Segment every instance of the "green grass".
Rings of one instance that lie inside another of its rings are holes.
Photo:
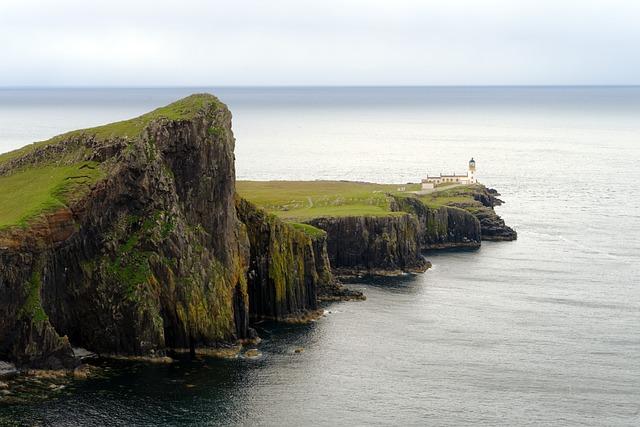
[[[48,317],[42,306],[40,294],[41,286],[41,277],[39,272],[34,271],[30,280],[27,284],[28,290],[27,298],[21,312],[22,317],[29,319],[33,322],[40,323],[47,321]]]
[[[473,199],[473,194],[477,189],[477,185],[464,185],[451,188],[444,187],[444,188],[437,187],[435,192],[418,197],[427,207],[437,208],[458,203],[475,205],[476,204],[481,204]]]
[[[85,162],[69,166],[49,166],[33,167],[17,171],[7,176],[0,176],[0,229],[15,226],[25,226],[28,221],[42,212],[51,211],[64,206],[73,198],[79,196],[88,189],[88,185],[96,181],[102,176],[102,172],[96,163],[90,162]]]
[[[299,230],[302,231],[309,236],[313,238],[313,237],[317,237],[321,236],[326,235],[325,231],[308,224],[298,223],[291,222],[290,225]]]
[[[399,214],[389,210],[389,199],[386,194],[397,192],[400,185],[391,185],[367,183],[340,181],[238,181],[236,187],[239,194],[243,197],[286,221],[302,221],[319,217],[370,216],[386,216]],[[402,185],[408,190],[418,188],[418,184],[413,184],[413,188],[409,185]]]
[[[29,220],[41,213],[65,206],[72,197],[79,196],[94,182],[104,174],[95,163],[85,162],[72,165],[58,166],[47,164],[34,164],[6,172],[0,178],[0,229],[15,226],[25,226]],[[9,161],[28,154],[44,146],[64,143],[75,137],[91,136],[100,141],[116,137],[134,140],[138,138],[149,123],[160,118],[178,121],[192,118],[211,106],[219,106],[219,101],[211,94],[196,94],[132,119],[96,127],[69,132],[52,138],[48,140],[35,143],[14,151],[0,155],[0,166]],[[214,136],[220,136],[220,129],[213,128]],[[63,157],[55,160],[63,162],[69,159]]]
[[[219,102],[213,95],[207,94],[194,94],[166,106],[157,109],[136,118],[131,119],[86,129],[77,130],[56,136],[48,140],[37,142],[13,151],[6,153],[0,155],[0,165],[11,160],[22,156],[38,148],[48,145],[59,143],[81,135],[92,135],[99,140],[105,140],[116,137],[134,139],[138,137],[149,123],[155,119],[164,118],[172,120],[185,120],[193,117],[207,106],[213,104],[218,104]]]
[[[298,222],[320,217],[373,216],[382,216],[403,215],[403,212],[390,212],[389,202],[388,194],[417,197],[409,192],[420,190],[419,184],[381,184],[339,181],[237,181],[237,191],[241,196],[286,221]],[[428,207],[436,208],[457,203],[473,205],[480,204],[473,199],[473,194],[478,188],[474,185],[443,187],[430,194],[418,197]],[[405,191],[399,191],[402,186]]]

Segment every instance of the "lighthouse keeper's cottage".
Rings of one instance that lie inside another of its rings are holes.
[[[443,184],[473,184],[477,183],[475,172],[476,172],[476,165],[475,161],[472,157],[469,162],[467,174],[465,175],[458,175],[454,173],[450,175],[442,174],[438,176],[428,176],[424,179],[422,179],[422,190],[432,190],[437,186]]]

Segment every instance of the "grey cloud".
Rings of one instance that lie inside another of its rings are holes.
[[[640,84],[640,60],[635,52],[640,41],[640,2],[633,0],[536,0],[362,1],[327,0],[319,2],[285,0],[259,1],[136,1],[112,0],[108,2],[11,0],[0,3],[0,57],[4,58],[0,73],[0,85],[199,85],[396,84]]]

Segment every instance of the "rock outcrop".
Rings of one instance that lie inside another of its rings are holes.
[[[454,207],[444,206],[437,208],[429,208],[418,199],[414,197],[405,197],[393,196],[392,210],[408,212],[416,216],[418,223],[418,239],[419,245],[422,250],[453,248],[478,248],[481,244],[481,228],[480,223],[473,215],[462,209]]]
[[[297,321],[311,318],[319,313],[319,300],[363,298],[361,293],[347,290],[334,279],[333,270],[341,274],[419,272],[430,266],[420,252],[426,249],[480,246],[480,239],[509,240],[516,235],[492,210],[500,202],[495,191],[484,189],[467,205],[430,208],[416,198],[391,196],[391,212],[378,216],[321,217],[304,224],[286,223],[237,196],[235,186],[234,145],[230,111],[212,95],[195,95],[132,120],[63,135],[0,157],[0,177],[14,177],[21,173],[64,169],[74,186],[66,188],[64,203],[52,204],[19,223],[0,229],[0,360],[7,360],[22,368],[72,368],[80,362],[74,347],[102,354],[133,356],[146,359],[162,357],[168,351],[214,351],[252,336],[251,322],[257,320]]]
[[[237,207],[239,218],[246,226],[250,242],[250,258],[248,278],[249,312],[253,319],[289,320],[301,316],[306,318],[309,310],[318,309],[318,293],[335,282],[326,255],[326,245],[323,236],[315,238],[289,224],[284,223],[275,216],[257,208],[248,201],[238,198]]]
[[[493,241],[511,241],[517,239],[517,232],[505,224],[504,220],[495,212],[494,207],[504,203],[497,197],[501,195],[494,189],[491,189],[481,185],[478,185],[472,195],[474,200],[478,203],[454,203],[453,206],[458,207],[467,211],[474,215],[480,223],[482,240]]]
[[[230,111],[212,95],[195,95],[139,119],[58,137],[55,142],[39,146],[2,164],[0,177],[25,168],[83,162],[103,170],[103,178],[89,185],[85,192],[60,210],[40,214],[26,226],[0,230],[0,359],[10,360],[23,367],[68,368],[78,363],[70,344],[101,353],[160,356],[168,349],[191,349],[223,345],[249,336],[249,316],[283,318],[317,309],[317,287],[331,276],[315,258],[313,242],[302,233],[240,205],[240,219],[237,211],[235,191],[234,148]],[[121,134],[123,127],[140,129],[135,136]]]
[[[313,219],[306,222],[327,232],[327,252],[332,267],[341,274],[364,273],[384,274],[410,271],[417,272],[424,271],[429,265],[421,255],[419,243],[419,225],[415,216],[410,214],[398,213],[394,215],[377,216],[330,217]]]

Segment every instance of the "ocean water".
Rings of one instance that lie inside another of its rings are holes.
[[[423,275],[381,279],[365,278],[351,285],[367,294],[367,301],[335,303],[327,307],[327,316],[308,326],[257,325],[263,338],[261,359],[216,360],[210,359],[184,360],[170,366],[128,364],[103,378],[74,383],[50,398],[30,404],[0,407],[0,423],[63,425],[581,425],[640,425],[640,87],[456,87],[448,88],[249,88],[145,89],[0,89],[0,153],[75,128],[92,126],[140,114],[192,92],[213,91],[233,111],[238,179],[343,179],[382,182],[415,182],[428,173],[463,172],[470,157],[475,157],[480,181],[499,190],[507,203],[496,210],[519,234],[516,242],[484,243],[480,250],[427,253],[434,267]]]

